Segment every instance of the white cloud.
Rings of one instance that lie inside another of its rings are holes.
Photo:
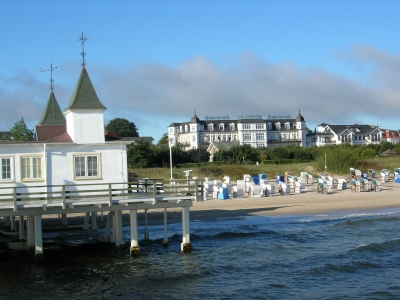
[[[354,45],[347,51],[337,52],[335,56],[350,64],[355,63],[369,70],[364,80],[353,80],[335,75],[316,67],[300,68],[289,61],[273,64],[250,52],[245,52],[236,57],[226,59],[219,65],[199,56],[188,60],[177,67],[166,66],[159,63],[147,64],[128,64],[123,67],[108,67],[88,66],[88,72],[100,99],[107,108],[106,122],[115,117],[124,117],[135,123],[141,135],[152,135],[157,141],[167,129],[168,125],[173,122],[189,121],[196,110],[198,117],[229,115],[233,120],[240,114],[285,115],[297,116],[299,108],[307,122],[313,126],[323,122],[334,124],[366,123],[368,119],[380,124],[386,122],[392,125],[391,130],[400,127],[397,122],[398,117],[400,89],[399,85],[400,63],[399,58],[369,46]],[[40,84],[28,74],[20,73],[19,78],[1,78],[0,89],[4,109],[0,111],[3,129],[6,124],[11,125],[22,117],[39,120],[44,107],[43,103],[39,107],[34,99],[47,100],[48,95],[43,89],[44,83]],[[74,84],[69,86],[63,85],[55,93],[62,109],[67,105],[74,89]],[[15,113],[13,108],[20,108]],[[14,87],[11,91],[7,86]]]

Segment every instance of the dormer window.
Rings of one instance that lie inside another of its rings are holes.
[[[276,129],[279,130],[281,129],[281,124],[282,123],[278,122],[276,124],[275,122]]]
[[[290,124],[291,123],[287,122],[283,125],[285,125],[285,129],[288,129],[286,130],[290,129]]]
[[[185,132],[188,132],[188,127],[189,126],[185,125]]]
[[[235,125],[236,124],[232,123],[229,125],[229,127],[231,131],[235,130]]]
[[[212,124],[208,124],[208,129],[209,131],[213,131],[214,129],[214,125]]]
[[[224,124],[222,123],[220,124],[219,125],[219,129],[220,131],[224,131]]]
[[[273,123],[269,122],[267,124],[267,130],[272,130],[272,124]]]

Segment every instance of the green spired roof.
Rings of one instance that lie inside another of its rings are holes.
[[[64,111],[64,113],[70,110],[78,109],[99,110],[106,110],[106,108],[100,101],[95,91],[85,67],[83,67],[79,78],[73,94],[69,104]]]
[[[54,94],[53,91],[52,91],[47,102],[45,109],[41,118],[37,126],[64,126],[66,125],[66,121]]]

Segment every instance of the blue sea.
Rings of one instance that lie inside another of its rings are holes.
[[[182,239],[180,223],[168,225],[169,246],[163,245],[163,226],[149,226],[150,240],[140,242],[141,256],[134,258],[129,257],[129,227],[124,228],[126,246],[118,249],[109,244],[97,242],[102,232],[54,232],[45,234],[45,262],[37,265],[27,258],[33,255],[0,252],[0,299],[226,299],[400,299],[400,209],[363,212],[355,211],[336,212],[323,215],[272,217],[260,216],[202,221],[191,220],[191,242],[194,251],[190,254],[179,254]],[[140,236],[144,236],[144,228],[140,226]]]

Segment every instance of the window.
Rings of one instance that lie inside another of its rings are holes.
[[[276,129],[279,130],[281,129],[281,125],[278,121],[276,124],[275,122]]]
[[[285,129],[290,129],[290,123],[286,122],[288,123],[285,123]]]
[[[99,162],[100,158],[99,154],[94,154],[96,155],[89,154],[91,155],[74,155],[74,170],[75,178],[78,179],[87,179],[100,178],[100,173]]]
[[[0,158],[0,166],[1,170],[0,177],[0,181],[11,181],[12,179],[12,158],[10,157],[4,157]]]
[[[191,131],[194,132],[196,131],[196,125],[191,125]]]
[[[193,135],[192,138],[192,142],[196,142],[196,135]]]
[[[185,125],[185,132],[188,132],[188,127],[189,126]]]
[[[265,146],[265,145],[261,143],[257,143],[256,147],[259,148],[261,148]]]
[[[214,129],[214,128],[213,124],[208,124],[208,129],[209,131],[213,131]]]
[[[220,131],[224,131],[224,124],[222,123],[220,124],[219,125],[219,129]]]
[[[270,122],[267,123],[267,128],[268,130],[272,130],[272,123]]]
[[[170,128],[169,131],[169,133],[172,133],[170,134],[174,133],[174,128]]]
[[[251,127],[251,125],[249,124],[243,124],[242,127],[242,129],[250,129]]]
[[[21,159],[21,179],[22,181],[27,180],[43,180],[42,165],[42,157],[40,156],[31,156],[33,157],[22,156]]]
[[[232,123],[229,125],[229,127],[231,131],[235,130],[235,125],[236,124]]]
[[[243,140],[251,140],[251,134],[243,134]]]
[[[264,129],[264,124],[256,124],[256,129]]]
[[[259,140],[263,140],[264,138],[264,133],[257,133],[256,135],[256,139]]]

